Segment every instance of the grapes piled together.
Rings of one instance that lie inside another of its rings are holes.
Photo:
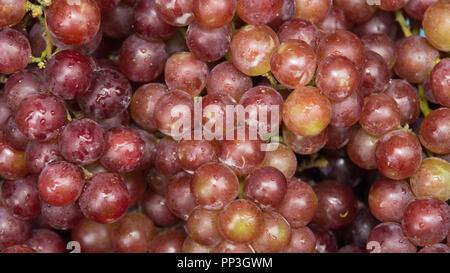
[[[450,34],[450,1],[442,0],[177,0],[0,0],[0,252],[66,252],[68,242],[79,244],[81,252],[249,252],[345,252],[441,252],[450,253]],[[245,109],[236,113],[229,109]]]

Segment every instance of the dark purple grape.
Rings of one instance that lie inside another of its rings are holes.
[[[327,142],[324,148],[334,150],[342,148],[347,145],[354,132],[355,127],[345,127],[341,128],[330,125],[327,129]]]
[[[362,208],[356,214],[355,218],[349,226],[347,226],[343,232],[343,239],[346,244],[350,244],[366,250],[366,244],[369,234],[370,236],[371,231],[375,226],[379,224],[379,221],[373,216],[368,208]]]
[[[125,38],[131,34],[133,25],[133,16],[134,6],[130,5],[123,2],[109,9],[102,11],[101,17],[102,25],[101,25],[104,36],[116,39]]]
[[[399,24],[395,21],[395,17],[393,13],[385,12],[387,11],[378,10],[368,21],[355,26],[352,31],[359,36],[362,37],[366,35],[377,34],[385,34],[389,36],[389,38],[395,41],[399,30]]]
[[[320,226],[316,224],[312,224],[308,226],[314,234],[314,235],[316,239],[315,252],[318,253],[336,253],[338,250],[338,243],[336,237],[331,230],[329,230]]]
[[[27,137],[21,132],[17,126],[17,125],[13,116],[10,116],[7,121],[4,127],[3,128],[3,136],[7,144],[13,148],[17,150],[24,151],[29,141]]]
[[[136,205],[142,200],[144,195],[147,188],[147,182],[144,175],[141,171],[133,171],[135,172],[131,172],[124,174],[121,175],[122,179],[126,186],[129,193],[129,207],[132,207]]]
[[[331,180],[335,180],[353,188],[357,186],[361,183],[364,178],[364,171],[360,168],[355,165],[348,157],[343,157],[337,156],[327,155],[326,159],[328,163],[326,167],[318,169],[324,178]]]
[[[386,223],[382,223],[373,228],[367,240],[366,248],[367,252],[372,253],[415,253],[417,250],[415,246],[406,238],[402,231],[401,226],[397,223],[388,222]]]
[[[283,0],[283,5],[281,9],[274,19],[271,20],[268,24],[271,28],[277,31],[282,24],[286,21],[290,20],[293,16],[295,12],[295,1],[293,0]]]

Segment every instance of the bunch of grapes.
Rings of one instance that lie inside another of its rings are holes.
[[[435,252],[450,253],[450,54],[450,0],[76,0],[0,0],[0,251],[5,253],[68,252],[68,246],[77,245],[81,252],[159,253],[164,252],[205,253],[352,253]]]

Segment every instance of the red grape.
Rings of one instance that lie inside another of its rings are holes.
[[[450,3],[447,1],[439,1],[429,6],[425,12],[424,17],[422,22],[423,30],[427,39],[429,43],[433,45],[436,49],[447,52],[450,51],[450,39],[448,35],[446,35],[450,22],[447,20],[450,9]]]
[[[11,147],[17,150],[24,151],[29,141],[27,137],[19,130],[15,121],[14,116],[10,116],[7,121],[3,129],[4,138],[7,144]]]
[[[261,166],[270,166],[276,168],[283,173],[287,180],[293,177],[296,171],[297,167],[297,159],[292,149],[288,146],[284,144],[278,144],[276,149],[271,151],[267,151],[265,158]]]
[[[347,128],[357,123],[361,115],[363,108],[364,101],[358,91],[356,91],[342,101],[331,101],[331,116],[330,125],[341,128]]]
[[[0,5],[2,8],[0,12],[0,28],[4,27],[13,26],[19,23],[25,15],[26,11],[26,0],[0,0]]]
[[[419,168],[410,178],[410,182],[411,188],[413,192],[416,196],[430,196],[439,199],[443,201],[447,201],[450,197],[450,178],[450,164],[448,161],[438,158],[434,157],[430,157],[423,160]]]
[[[219,231],[218,219],[219,211],[208,210],[201,207],[197,207],[190,214],[186,224],[186,228],[188,233],[193,240],[199,244],[207,246],[216,246],[222,241],[222,237]]]
[[[379,137],[372,135],[368,133],[362,128],[358,127],[351,138],[347,146],[347,152],[350,158],[355,164],[364,169],[370,170],[371,169],[376,169],[375,151],[376,147]]]
[[[166,198],[163,196],[149,190],[145,192],[145,193],[141,203],[142,208],[142,212],[149,217],[158,226],[163,226],[161,227],[170,226],[175,224],[180,220],[168,209]]]
[[[400,111],[398,106],[394,99],[393,99],[388,95],[384,93],[374,93],[364,98],[364,104],[359,122],[362,128],[371,134],[378,136],[382,135],[397,128],[400,124]]]
[[[273,20],[276,16],[281,10],[283,4],[283,0],[237,0],[237,7],[236,11],[240,18],[245,22],[251,25],[259,25],[266,24]]]
[[[442,60],[435,66],[431,72],[430,77],[430,83],[433,95],[436,101],[443,106],[450,107],[450,58]]]
[[[100,224],[96,222],[84,218],[72,229],[71,234],[71,239],[80,243],[82,253],[109,253],[113,251],[112,239],[111,236],[111,225]]]
[[[287,253],[314,253],[316,245],[316,239],[314,234],[311,229],[305,226],[306,227],[292,228],[291,231],[291,238],[289,244],[284,247],[280,252]]]
[[[215,140],[207,140],[202,137],[202,139],[195,139],[195,131],[186,133],[191,135],[189,138],[184,137],[178,142],[177,151],[178,159],[184,170],[189,172],[193,172],[197,169],[202,165],[209,162],[217,162],[219,153],[219,143]]]
[[[114,224],[112,231],[112,240],[115,250],[119,253],[146,253],[148,250],[150,241],[153,239],[157,232],[156,228],[152,221],[146,216],[140,213],[130,213],[121,218],[118,222]]]
[[[419,136],[422,145],[431,151],[440,154],[445,154],[450,153],[450,138],[448,137],[450,133],[450,108],[440,108],[433,111],[428,115],[424,119],[420,127]]]
[[[232,28],[231,23],[218,28],[211,29],[207,27],[202,26],[196,22],[189,25],[186,35],[186,39],[189,50],[199,59],[203,61],[208,62],[216,61],[224,57],[229,50],[232,36]]]
[[[166,230],[159,233],[154,237],[150,243],[149,248],[149,253],[181,253],[183,244],[186,237],[186,235],[184,232],[177,230]]]
[[[66,253],[66,243],[62,237],[57,233],[49,229],[34,229],[32,232],[31,237],[27,240],[26,244],[32,248],[35,251],[39,253]]]
[[[294,18],[299,18],[307,20],[313,23],[317,23],[323,19],[328,13],[331,8],[332,4],[332,0],[317,0],[313,1],[309,0],[295,0],[296,8]]]
[[[283,139],[285,142],[295,153],[307,155],[316,153],[324,147],[327,141],[327,133],[328,135],[327,129],[325,129],[317,135],[313,136],[303,136],[295,134],[289,130],[286,126],[283,126]]]
[[[185,221],[187,220],[191,212],[197,205],[196,199],[191,189],[192,179],[192,175],[182,172],[177,175],[168,183],[165,194],[167,207],[169,208],[171,212],[181,219]]]
[[[311,21],[295,18],[285,22],[279,29],[277,34],[281,43],[285,42],[292,39],[300,40],[305,42],[310,45],[315,51],[319,43],[320,37],[321,36],[320,31],[317,26],[310,22]]]
[[[133,22],[134,30],[142,36],[149,38],[155,38],[167,39],[171,37],[176,31],[175,27],[168,24],[163,20],[159,16],[155,4],[155,0],[141,0],[134,9],[133,18]]]
[[[366,250],[370,253],[415,253],[417,250],[415,246],[406,238],[402,231],[401,226],[397,223],[388,222],[386,223],[382,223],[373,228],[367,240]]]
[[[376,12],[376,8],[372,5],[368,4],[370,1],[362,0],[333,0],[333,4],[337,7],[343,10],[346,18],[353,23],[363,23],[368,21]]]
[[[6,27],[0,29],[0,73],[9,74],[19,71],[25,68],[28,64],[29,60],[31,56],[31,48],[30,44],[28,40],[23,34],[16,30]]]
[[[386,91],[387,94],[393,98],[396,102],[399,108],[401,116],[401,123],[402,125],[414,123],[418,118],[420,113],[419,102],[419,97],[414,87],[406,81],[397,79],[392,79]]]
[[[25,154],[21,151],[16,150],[7,144],[4,137],[4,133],[0,130],[0,176],[4,178],[9,180],[13,180],[25,177],[28,173],[28,170],[26,164],[25,158]]]
[[[182,171],[182,166],[180,161],[178,158],[177,149],[178,145],[177,142],[170,137],[166,136],[160,140],[156,147],[154,164],[159,173],[168,178],[170,178]]]
[[[219,0],[193,0],[193,11],[197,22],[201,25],[205,27],[213,28],[217,28],[225,25],[231,22],[235,13],[237,4],[237,0],[225,0],[227,1]]]
[[[6,82],[4,90],[5,90],[4,94],[6,102],[12,111],[17,111],[21,102],[28,97],[42,93],[44,93],[46,89],[44,80],[36,73],[32,71],[28,70],[21,70],[11,75]]]
[[[9,209],[15,217],[26,220],[38,217],[41,212],[41,208],[38,189],[37,188],[37,179],[32,176],[27,176],[27,177],[15,180],[7,180],[2,183],[1,188],[1,195],[2,203],[4,207]]]
[[[279,214],[275,212],[263,212],[263,223],[259,235],[250,243],[257,253],[272,253],[277,252],[281,250],[288,245],[291,239],[291,229],[289,223]]]
[[[52,227],[59,230],[65,230],[74,228],[80,221],[83,217],[83,215],[78,204],[75,202],[70,204],[66,206],[53,206],[42,201],[41,206],[41,210],[42,216],[46,223]]]
[[[366,35],[361,38],[361,40],[364,44],[365,48],[378,54],[382,57],[388,66],[389,69],[392,69],[396,61],[397,57],[396,48],[394,42],[384,33],[375,33]]]

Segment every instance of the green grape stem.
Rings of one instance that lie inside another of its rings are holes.
[[[277,90],[285,89],[287,88],[280,84],[279,84],[277,80],[275,78],[273,74],[270,71],[262,75],[264,77],[268,79],[271,85],[271,87]]]
[[[396,10],[395,13],[395,17],[396,21],[400,24],[401,27],[405,37],[409,37],[413,34],[412,33],[408,24],[407,24],[405,19],[401,10]]]
[[[418,91],[420,102],[420,108],[423,115],[425,118],[431,111],[431,109],[429,107],[428,102],[424,94],[423,87],[422,83],[421,85],[420,83],[418,86]]]
[[[328,162],[326,158],[321,157],[320,158],[318,153],[314,153],[316,154],[311,155],[310,159],[306,160],[303,160],[300,164],[297,170],[300,172],[306,170],[314,168],[325,168],[328,164]]]

